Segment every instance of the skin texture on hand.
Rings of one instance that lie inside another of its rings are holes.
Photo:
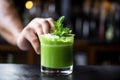
[[[50,29],[50,28],[54,27],[53,23],[53,19],[51,18],[36,18],[31,21],[28,25],[23,28],[22,21],[21,21],[17,12],[13,4],[12,0],[0,0],[0,35],[2,35],[6,41],[7,41],[11,44],[17,46],[22,50],[28,50],[32,48],[36,51],[35,52],[39,54],[40,46],[40,42],[39,37],[42,33],[43,34],[49,33]]]
[[[16,39],[18,35],[21,31],[23,28],[22,21],[21,21],[17,12],[15,8],[14,9],[14,5],[12,1],[13,0],[0,0],[0,35],[4,37],[3,38],[11,44],[14,45],[16,45]]]
[[[27,50],[31,48],[32,46],[33,48],[38,55],[40,51],[39,52],[40,48],[40,42],[39,37],[41,34],[45,34],[49,33],[50,29],[50,28],[54,27],[53,21],[55,21],[51,18],[45,18],[47,19],[43,18],[36,18],[34,19],[22,30],[17,39],[17,44],[19,48],[23,50]]]

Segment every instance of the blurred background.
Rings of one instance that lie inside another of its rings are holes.
[[[44,18],[51,17],[55,19],[56,19],[63,15],[65,16],[65,24],[72,30],[75,35],[74,55],[74,61],[75,65],[119,65],[120,63],[120,1],[118,0],[18,0],[13,0],[17,10],[19,14],[24,26],[28,24],[33,18],[37,17]],[[40,62],[39,57],[40,56],[35,54],[33,50],[27,51],[26,52],[22,51],[15,47],[8,44],[1,36],[0,41],[0,62],[3,63],[18,63],[35,64],[39,64]]]

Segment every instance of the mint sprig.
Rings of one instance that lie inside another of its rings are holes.
[[[64,37],[69,35],[70,33],[71,35],[72,30],[68,29],[70,28],[64,27],[64,26],[63,22],[65,18],[64,16],[61,16],[58,20],[54,21],[54,24],[55,28],[52,28],[51,31],[52,34],[62,37],[60,36],[64,36]]]

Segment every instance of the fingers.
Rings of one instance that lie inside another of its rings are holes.
[[[37,30],[34,30],[38,32],[37,33],[39,36],[41,34],[41,30],[42,30],[43,34],[46,34],[50,32],[50,28],[54,27],[53,21],[55,21],[51,18],[47,18],[45,19],[39,18],[35,18],[37,19],[34,19],[35,24],[37,25],[35,26],[39,28],[34,28]],[[41,28],[41,29],[40,29],[40,28]]]
[[[55,21],[51,18],[45,18],[47,19],[40,18],[36,18],[32,20],[23,30],[19,36],[17,43],[19,48],[23,50],[27,50],[28,49],[32,46],[35,51],[35,52],[39,54],[40,47],[40,43],[39,36],[42,34],[46,34],[50,32],[50,28],[54,27],[53,21]]]
[[[53,22],[54,22],[53,18],[47,18],[46,21],[47,19],[49,23],[51,27],[51,28],[55,27]]]
[[[17,44],[20,49],[23,50],[28,50],[32,48],[33,46],[33,48],[38,55],[39,53],[39,49],[40,51],[39,46],[40,48],[39,44],[40,46],[39,41],[39,40],[34,31],[32,28],[26,27],[21,33],[18,38],[17,40]]]
[[[25,37],[31,44],[36,53],[39,54],[40,50],[39,52],[40,48],[40,44],[39,40],[34,31],[29,32],[26,36],[25,34]]]
[[[39,24],[35,27],[41,28],[42,32],[44,33],[42,34],[46,34],[49,33],[50,27],[50,25],[48,21],[47,20],[39,19],[39,21],[37,21],[37,24]],[[41,30],[36,28],[34,28],[38,30],[36,30],[38,34],[39,35],[41,34],[37,31],[39,30]]]

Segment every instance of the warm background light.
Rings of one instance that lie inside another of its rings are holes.
[[[27,1],[25,4],[26,9],[31,9],[33,6],[33,2],[31,1]]]

